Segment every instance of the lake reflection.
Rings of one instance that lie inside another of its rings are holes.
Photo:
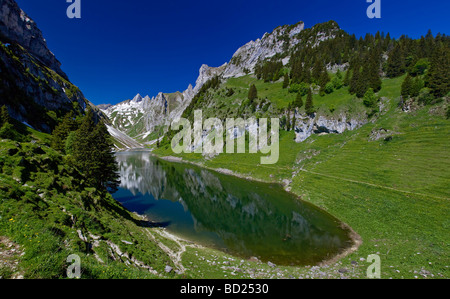
[[[168,230],[186,239],[223,250],[235,255],[246,258],[254,256],[265,262],[269,261],[282,265],[311,265],[332,257],[351,244],[347,232],[341,228],[339,221],[315,207],[300,201],[294,196],[284,191],[280,186],[249,181],[184,164],[166,162],[153,157],[147,152],[126,152],[117,154],[122,182],[119,191],[112,195],[129,210],[146,215],[154,221],[165,224]]]

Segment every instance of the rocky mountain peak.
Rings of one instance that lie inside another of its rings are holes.
[[[226,63],[219,67],[211,67],[205,64],[202,65],[199,71],[199,76],[197,80],[196,81],[196,85],[194,89],[194,93],[197,93],[204,84],[209,80],[215,76],[220,76],[224,71],[227,66],[227,63]]]
[[[137,103],[141,102],[143,100],[142,96],[138,93],[132,100],[132,102]]]
[[[253,72],[258,62],[268,59],[276,55],[287,51],[291,49],[301,41],[298,37],[300,32],[304,30],[304,22],[300,22],[290,26],[288,25],[280,26],[274,29],[272,33],[265,33],[262,38],[249,42],[237,50],[225,70],[223,76],[224,78],[237,77]]]
[[[132,131],[133,137],[144,143],[159,136],[154,133],[163,126],[169,126],[172,120],[181,117],[184,111],[189,105],[194,97],[200,90],[204,84],[214,77],[218,76],[224,79],[243,76],[254,72],[256,65],[260,62],[271,58],[278,54],[283,57],[282,61],[285,65],[289,60],[289,52],[297,45],[302,42],[312,42],[305,40],[301,40],[305,26],[303,22],[298,22],[297,24],[280,26],[274,29],[271,33],[267,33],[255,41],[251,41],[240,48],[236,51],[229,63],[225,63],[218,67],[211,67],[206,64],[202,65],[199,70],[199,75],[195,83],[195,88],[191,85],[182,93],[176,93],[170,94],[160,93],[150,101],[125,109],[119,105],[108,108],[110,115],[115,115],[111,122],[115,123],[117,128],[127,134]],[[328,32],[323,32],[319,30],[318,40],[313,42],[319,42],[333,35]],[[132,129],[132,124],[136,127],[143,128],[138,132]],[[140,119],[133,119],[132,115],[140,116]]]

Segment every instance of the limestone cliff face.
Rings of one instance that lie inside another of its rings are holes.
[[[271,58],[278,54],[287,52],[293,48],[296,45],[301,42],[298,35],[304,28],[304,22],[300,22],[292,26],[281,26],[277,28],[271,33],[266,33],[262,38],[255,41],[251,41],[237,50],[225,70],[223,76],[225,78],[244,76],[247,72],[253,73],[258,62]],[[288,60],[284,60],[287,64]]]
[[[151,98],[147,96],[144,98],[138,94],[131,100],[127,100],[116,105],[103,105],[99,106],[102,110],[110,119],[115,128],[135,139],[144,143],[153,143],[157,138],[162,137],[164,133],[170,125],[172,121],[181,117],[184,111],[189,105],[194,97],[200,89],[207,81],[216,76],[220,76],[223,72],[227,64],[225,64],[220,67],[210,67],[203,64],[199,71],[199,75],[194,88],[191,84],[184,92],[168,93],[158,93],[158,95]]]
[[[60,68],[60,63],[48,48],[41,32],[34,21],[23,12],[14,0],[0,0],[0,105],[6,105],[12,117],[31,126],[36,129],[46,132],[51,132],[52,128],[56,125],[57,119],[69,111],[73,111],[77,114],[84,113],[86,106],[91,106],[100,118],[103,114],[86,99],[80,90],[69,81],[67,76]]]
[[[46,42],[41,32],[34,21],[22,10],[19,7],[14,0],[0,0],[0,33],[3,40],[8,40],[19,44],[27,50],[31,54],[42,62],[48,67],[67,80],[67,76],[60,68],[61,64],[47,47]]]
[[[296,137],[295,141],[299,143],[304,141],[314,134],[341,134],[346,131],[352,131],[361,127],[368,122],[366,115],[356,116],[350,117],[345,114],[342,114],[338,117],[334,117],[316,116],[318,115],[310,116],[297,114],[295,129]]]
[[[221,76],[225,70],[228,64],[226,63],[219,67],[211,67],[205,64],[202,65],[199,71],[199,76],[197,80],[196,81],[196,85],[194,89],[194,93],[196,94],[205,83],[209,80],[216,76]]]

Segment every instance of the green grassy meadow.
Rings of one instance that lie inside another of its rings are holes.
[[[342,134],[314,135],[301,143],[294,143],[295,132],[280,131],[280,159],[276,165],[260,165],[261,154],[222,154],[208,160],[197,154],[181,154],[182,159],[214,169],[228,169],[239,175],[265,181],[283,184],[283,180],[289,181],[290,191],[298,195],[300,199],[310,202],[327,211],[352,227],[362,237],[362,244],[358,250],[340,261],[345,268],[353,269],[356,262],[364,261],[371,253],[381,256],[382,278],[449,278],[450,252],[449,222],[450,208],[450,121],[445,116],[445,110],[448,105],[445,101],[405,113],[398,107],[402,77],[394,79],[383,79],[383,87],[378,96],[388,98],[384,112],[376,115],[369,123],[354,131],[347,131]],[[361,108],[344,89],[322,97],[315,95],[315,105],[334,105],[338,109],[347,109],[352,106]],[[228,80],[227,86],[244,89],[236,97],[243,96],[247,85],[254,83],[256,79],[247,76],[242,78]],[[289,103],[288,92],[275,84],[273,91],[261,92],[261,96],[282,98],[285,91],[285,103]],[[373,141],[370,137],[379,130],[386,130],[388,137]],[[169,148],[161,148],[154,151],[158,156],[175,156]],[[264,82],[257,82],[258,91],[264,89]],[[356,276],[363,279],[367,274],[361,270]]]

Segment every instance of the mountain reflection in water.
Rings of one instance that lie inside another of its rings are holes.
[[[163,161],[153,157],[149,152],[120,152],[116,156],[120,166],[121,186],[113,196],[129,210],[145,215],[154,221],[166,223],[169,231],[182,237],[204,245],[214,247],[244,258],[255,256],[264,261],[269,261],[282,265],[311,265],[332,257],[350,245],[349,233],[341,227],[340,222],[323,211],[301,201],[293,195],[286,192],[278,185],[253,182],[188,165]]]

